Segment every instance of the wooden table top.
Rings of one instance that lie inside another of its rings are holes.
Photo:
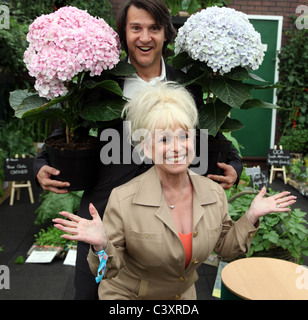
[[[221,278],[224,285],[230,292],[243,299],[256,300],[308,300],[308,269],[304,267],[288,261],[270,258],[254,258],[245,258],[233,261],[224,267],[221,274]]]

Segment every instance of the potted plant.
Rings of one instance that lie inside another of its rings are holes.
[[[286,134],[282,135],[279,141],[279,145],[282,145],[283,149],[291,150],[290,151],[291,153],[300,158],[302,158],[308,151],[308,129],[295,129],[293,127],[289,134]]]
[[[293,161],[287,169],[287,180],[289,185],[290,185],[297,190],[304,196],[308,197],[308,167],[305,166],[304,159],[300,158],[295,161],[293,159]]]
[[[63,211],[67,211],[73,213],[77,213],[83,193],[83,191],[73,191],[68,193],[62,194],[58,194],[48,191],[44,191],[40,196],[41,205],[35,210],[36,218],[34,222],[37,226],[44,223],[51,223],[52,219],[62,217],[59,212]]]
[[[32,252],[36,254],[36,263],[40,262],[40,259],[37,259],[37,254],[43,253],[44,262],[46,262],[44,253],[47,251],[52,251],[53,255],[50,261],[50,257],[48,257],[48,262],[51,262],[54,256],[61,259],[61,258],[65,257],[66,253],[69,248],[76,248],[77,241],[70,241],[60,236],[64,235],[64,232],[57,229],[50,225],[47,229],[41,229],[38,233],[34,235],[35,243],[31,247],[27,253],[27,256],[31,256]]]
[[[82,128],[103,126],[104,122],[111,121],[120,118],[122,107],[125,102],[122,91],[113,77],[133,74],[135,70],[130,64],[119,61],[120,49],[119,35],[102,19],[93,17],[85,11],[72,7],[63,7],[53,13],[36,18],[29,28],[27,39],[29,46],[25,52],[24,57],[29,74],[36,79],[34,88],[38,91],[18,90],[10,93],[10,104],[15,111],[15,116],[20,118],[45,119],[59,119],[65,123],[65,135],[49,138],[45,143],[46,150],[49,154],[50,164],[62,172],[57,179],[71,182],[70,190],[81,190],[91,186],[95,181],[97,167],[100,161],[99,156],[100,148],[98,138],[94,139],[87,134],[82,133]],[[77,148],[80,154],[82,169],[72,162],[77,158],[76,152]],[[101,100],[95,99],[96,89],[104,93],[105,99]],[[92,178],[87,182],[82,182],[83,178]],[[70,168],[74,169],[75,173],[69,173]],[[86,164],[89,157],[90,165]]]
[[[200,115],[199,122],[201,128],[207,129],[210,136],[215,137],[219,131],[228,132],[241,129],[244,125],[239,121],[228,117],[232,109],[269,108],[277,108],[277,106],[257,99],[252,99],[251,90],[256,89],[274,88],[265,81],[251,72],[251,70],[257,70],[263,61],[264,54],[260,36],[249,21],[247,15],[230,8],[213,6],[200,11],[189,17],[179,30],[175,42],[175,56],[172,63],[176,69],[186,69],[185,77],[179,80],[185,84],[201,86],[204,96],[205,106],[199,110]],[[217,146],[218,142],[214,141],[212,145]],[[254,80],[254,83],[249,83],[248,80]]]

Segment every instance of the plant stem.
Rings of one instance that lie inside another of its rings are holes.
[[[66,143],[69,144],[70,142],[70,129],[68,125],[66,123]]]

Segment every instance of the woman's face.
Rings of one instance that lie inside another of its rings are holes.
[[[195,155],[194,150],[194,141],[195,129],[184,129],[177,125],[174,129],[155,129],[155,131],[151,138],[144,142],[144,150],[145,154],[148,158],[152,159],[156,166],[167,173],[176,174],[186,172]]]

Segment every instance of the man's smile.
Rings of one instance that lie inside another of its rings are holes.
[[[147,46],[138,46],[138,49],[142,51],[143,52],[149,52],[152,48],[153,47]]]

